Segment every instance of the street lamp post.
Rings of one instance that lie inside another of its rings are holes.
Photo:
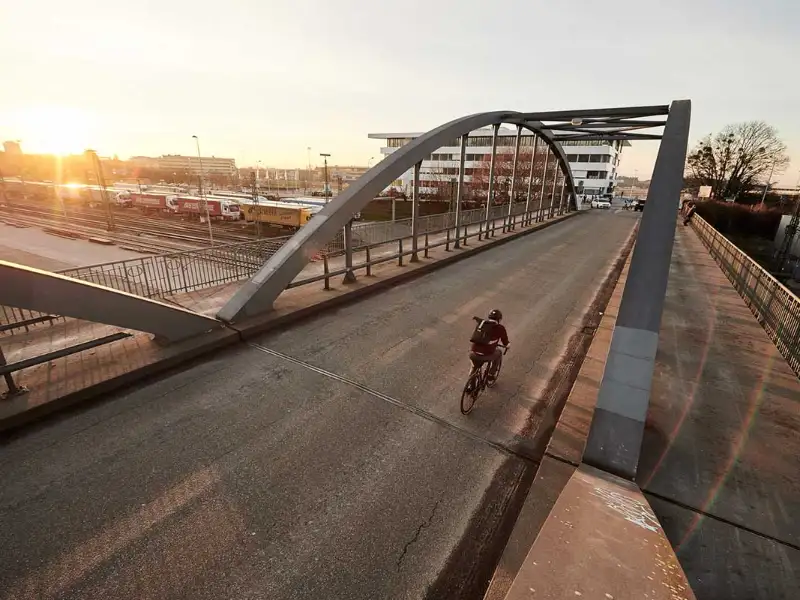
[[[193,135],[196,145],[199,163],[199,193],[204,205],[208,227],[210,245],[213,246],[213,235],[207,198],[204,193],[203,182],[203,173],[202,160],[198,136]]]
[[[324,160],[324,194],[326,199],[326,203],[328,202],[330,197],[328,175],[328,171],[327,158],[330,157],[330,154],[324,153],[320,153],[320,155]]]

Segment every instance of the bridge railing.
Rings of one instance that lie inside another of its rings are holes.
[[[216,246],[212,247],[96,264],[58,271],[59,274],[93,283],[151,299],[159,299],[246,279],[254,275],[258,270],[291,236],[286,236]],[[352,229],[354,250],[366,250],[411,236],[411,218],[395,221],[356,223]],[[26,332],[32,327],[50,323],[62,319],[57,315],[48,315],[24,309],[0,306],[0,331],[10,334]],[[420,217],[419,231],[421,235],[441,233],[455,226],[455,213],[450,212]],[[319,253],[319,258],[328,257],[332,259],[344,255],[344,238],[341,232]],[[461,225],[470,225],[485,220],[485,208],[462,211]],[[490,207],[490,219],[498,219],[508,214],[508,204]],[[518,215],[525,211],[525,202],[512,206],[512,215]]]
[[[569,212],[569,206],[557,206],[525,211],[525,202],[512,205],[511,216],[508,216],[508,205],[490,208],[490,220],[485,220],[486,209],[468,211],[476,214],[467,217],[467,222],[463,221],[457,231],[450,212],[431,216],[436,218],[428,221],[429,230],[419,233],[416,251],[411,243],[413,236],[409,234],[397,236],[393,239],[353,247],[348,258],[346,250],[324,253],[316,273],[306,274],[289,283],[288,289],[323,281],[324,290],[330,289],[332,279],[341,276],[354,281],[356,271],[363,271],[369,277],[374,266],[395,260],[401,267],[418,253],[427,259],[430,250],[443,247],[447,251],[457,247],[456,240],[466,246],[469,239],[494,237],[498,231],[510,232]]]
[[[794,371],[800,376],[800,299],[761,266],[721,234],[699,215],[693,215],[692,224],[694,229],[715,260],[754,314]]]

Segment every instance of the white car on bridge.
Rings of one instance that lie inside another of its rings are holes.
[[[610,209],[611,205],[610,201],[606,199],[594,199],[591,203],[591,208],[599,208]]]

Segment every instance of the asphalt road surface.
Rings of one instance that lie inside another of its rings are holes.
[[[638,219],[634,214],[592,211],[286,330],[235,348],[15,437],[0,452],[0,598],[141,599],[273,599],[469,597],[486,558],[481,550],[495,542],[515,489],[531,465],[512,450],[521,438],[536,441],[547,407],[542,393],[570,338]],[[497,387],[481,397],[471,416],[460,415],[458,398],[468,371],[467,350],[473,315],[483,315],[496,306],[503,309],[512,344]]]

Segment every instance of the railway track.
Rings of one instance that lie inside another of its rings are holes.
[[[79,231],[88,235],[98,235],[121,243],[132,244],[142,243],[144,237],[150,249],[157,245],[160,251],[170,251],[194,249],[208,247],[208,231],[206,225],[170,222],[142,215],[126,215],[117,211],[114,216],[117,232],[106,232],[106,217],[104,212],[73,208],[68,210],[67,217],[60,211],[51,208],[11,202],[7,202],[1,218],[8,221],[29,226],[44,227],[67,228],[71,231]],[[260,238],[249,234],[226,231],[227,228],[217,225],[212,227],[215,242],[230,243],[253,241]],[[159,240],[155,245],[152,240]]]

